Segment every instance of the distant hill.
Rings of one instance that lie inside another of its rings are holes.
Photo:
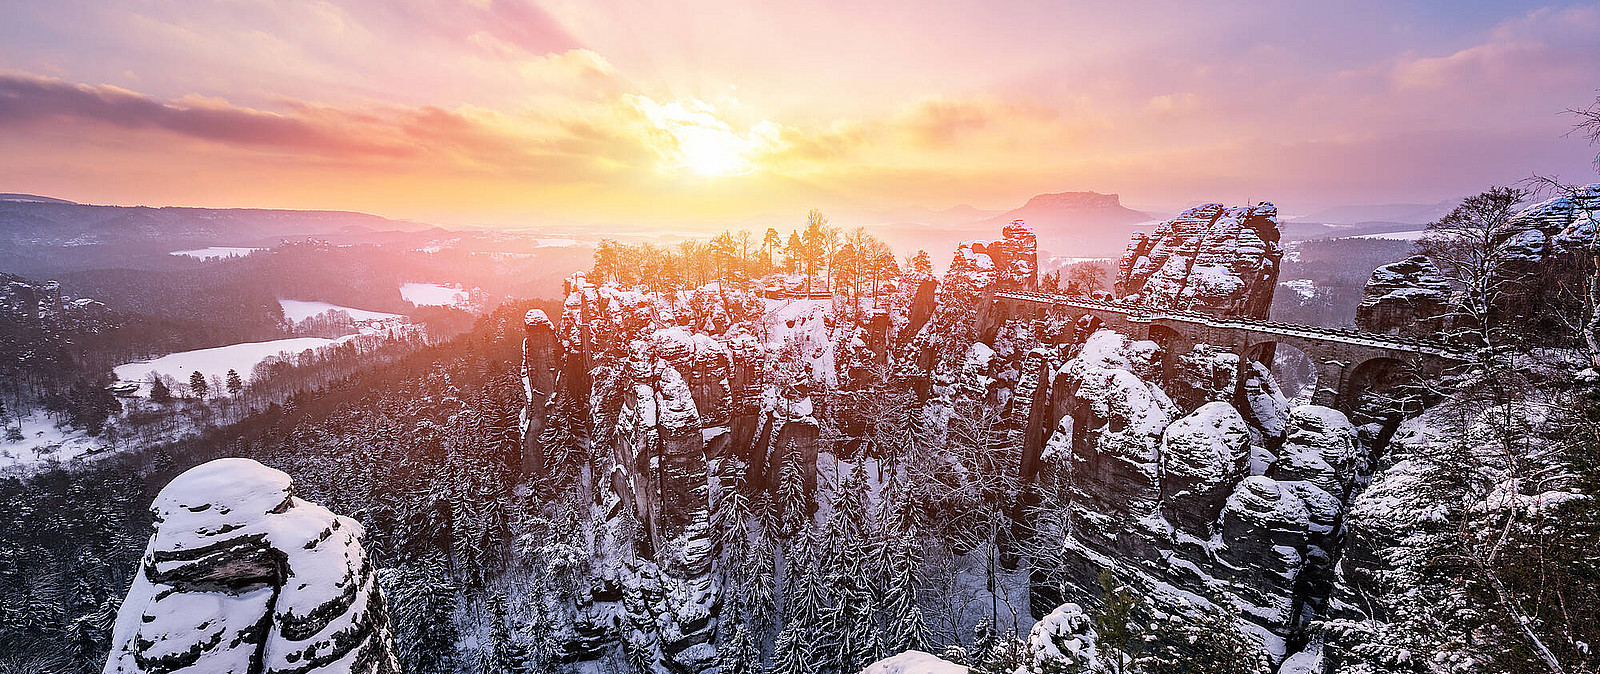
[[[163,256],[172,251],[221,246],[270,247],[286,239],[313,237],[336,243],[421,242],[439,235],[443,230],[412,222],[398,221],[356,212],[89,205],[30,195],[0,195],[0,270],[47,276],[65,270],[116,266],[141,256]]]
[[[1000,227],[1014,220],[1024,220],[1037,234],[1040,247],[1055,256],[1076,257],[1115,257],[1123,253],[1132,232],[1150,228],[1153,218],[1148,214],[1127,208],[1121,204],[1119,195],[1093,192],[1062,192],[1036,195],[1021,207],[989,218],[981,222],[985,229],[998,232]]]
[[[76,202],[55,198],[28,194],[14,193],[0,193],[0,201],[11,202],[33,202],[42,203],[73,204]]]
[[[1017,219],[1025,220],[1037,231],[1049,227],[1069,227],[1125,225],[1151,220],[1148,214],[1126,208],[1121,204],[1119,195],[1093,192],[1063,192],[1036,195],[1021,207],[989,218],[990,223],[1004,224]]]
[[[1118,195],[1084,191],[1041,194],[1033,197],[1020,207],[1002,212],[983,210],[964,205],[942,210],[914,208],[879,214],[886,222],[872,225],[873,232],[899,251],[950,250],[962,241],[999,238],[1003,225],[1021,218],[1037,233],[1041,250],[1053,256],[1093,257],[1112,257],[1122,254],[1131,233],[1153,219],[1147,214],[1124,207]]]

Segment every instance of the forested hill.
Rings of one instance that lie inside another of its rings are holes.
[[[481,319],[472,331],[440,345],[425,347],[393,363],[372,367],[235,423],[174,443],[110,455],[93,462],[0,481],[0,567],[0,668],[0,672],[98,672],[104,666],[112,621],[154,527],[148,507],[161,487],[186,469],[220,456],[251,457],[292,474],[298,495],[357,518],[368,527],[367,547],[377,565],[443,583],[440,562],[456,546],[480,546],[491,531],[502,542],[509,512],[498,499],[509,496],[510,473],[496,468],[503,452],[515,450],[522,313],[537,304],[509,305]],[[398,631],[414,649],[431,637],[423,632],[448,628],[454,605],[420,598],[397,587],[389,596]],[[490,565],[495,547],[471,558]],[[440,586],[416,584],[407,587],[438,590]]]

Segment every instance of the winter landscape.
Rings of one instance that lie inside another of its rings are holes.
[[[311,3],[18,2],[0,25],[0,288],[0,674],[1469,674],[1600,674],[1600,36],[1600,6],[1524,3],[1146,4],[1112,8],[1026,1],[842,4],[363,0]]]

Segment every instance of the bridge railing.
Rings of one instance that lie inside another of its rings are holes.
[[[1148,307],[1028,291],[1003,291],[995,293],[997,297],[1091,310],[1111,311],[1129,316],[1133,320],[1145,321],[1166,318],[1224,328],[1231,327],[1250,329],[1254,331],[1288,335],[1309,333],[1309,338],[1343,342],[1360,341],[1398,350],[1424,351],[1443,356],[1459,356],[1459,350],[1442,342],[1415,337],[1364,332],[1357,330],[1275,322],[1268,320],[1240,317],[1222,317],[1189,310],[1153,310]]]

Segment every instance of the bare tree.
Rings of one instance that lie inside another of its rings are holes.
[[[1418,250],[1438,264],[1443,272],[1464,291],[1454,313],[1466,319],[1483,346],[1494,346],[1498,337],[1495,313],[1504,295],[1517,281],[1510,273],[1510,263],[1517,258],[1509,243],[1520,231],[1513,222],[1517,207],[1530,193],[1525,189],[1509,187],[1492,187],[1487,191],[1469,198],[1444,217],[1428,225],[1425,235],[1417,243]]]
[[[1600,144],[1600,97],[1597,98],[1585,108],[1573,108],[1566,110],[1570,114],[1576,116],[1578,120],[1570,133],[1579,135],[1589,140],[1591,144]],[[1597,153],[1594,162],[1595,169],[1600,170],[1600,153]]]

